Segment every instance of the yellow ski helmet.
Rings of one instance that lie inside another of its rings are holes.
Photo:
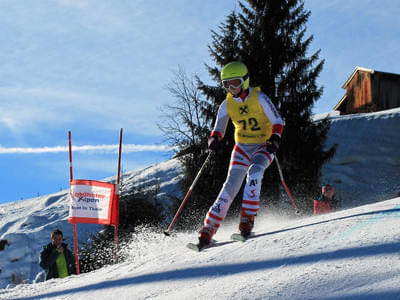
[[[249,87],[249,79],[248,70],[245,64],[239,61],[237,61],[229,63],[222,68],[220,76],[221,80],[222,81],[235,78],[241,78],[243,81],[243,89],[248,89]]]

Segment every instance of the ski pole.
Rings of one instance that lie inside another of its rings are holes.
[[[166,236],[170,236],[170,232],[172,229],[182,210],[184,206],[191,194],[194,187],[204,170],[206,165],[209,163],[211,156],[214,152],[209,152],[209,153],[203,164],[195,178],[186,195],[181,204],[172,221],[168,228],[164,233]]]
[[[279,173],[282,184],[286,191],[286,192],[290,199],[295,209],[295,214],[300,214],[300,212],[296,204],[288,187],[287,186],[283,177],[283,175],[278,159],[276,155],[275,154],[275,158],[276,164],[278,168]]]

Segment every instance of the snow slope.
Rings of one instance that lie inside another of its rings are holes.
[[[64,279],[54,279],[43,283],[21,285],[12,289],[0,290],[0,299],[22,299],[26,300],[41,299],[119,299],[314,299],[400,299],[400,198],[389,200],[326,215],[295,220],[283,220],[278,216],[260,215],[257,220],[255,237],[244,243],[230,241],[228,237],[236,228],[236,222],[225,222],[215,237],[219,242],[218,246],[196,253],[184,247],[185,243],[196,239],[196,233],[180,233],[173,237],[166,237],[161,233],[146,232],[141,234],[140,241],[134,241],[125,250],[131,253],[130,261],[108,267],[89,273]]]
[[[351,208],[330,215],[300,219],[285,219],[281,216],[272,216],[262,209],[255,228],[258,237],[245,244],[233,243],[228,240],[229,235],[236,230],[237,222],[226,222],[215,237],[224,244],[199,254],[187,250],[183,244],[196,240],[196,232],[180,233],[173,238],[166,238],[161,234],[149,231],[133,237],[132,244],[124,246],[122,251],[128,251],[130,262],[107,267],[92,273],[44,283],[18,285],[15,289],[11,283],[32,282],[41,270],[38,264],[38,257],[43,245],[49,242],[50,232],[57,227],[63,231],[69,245],[73,244],[72,227],[68,222],[68,190],[51,195],[0,205],[0,295],[0,299],[136,299],[155,298],[183,299],[187,298],[204,299],[215,297],[226,299],[342,299],[347,297],[363,299],[399,299],[399,229],[400,155],[400,108],[377,113],[332,117],[332,125],[327,142],[328,146],[335,143],[340,144],[335,158],[323,167],[323,181],[332,183],[342,199],[344,208]],[[177,184],[183,173],[182,166],[174,159],[150,167],[124,174],[121,181],[128,187],[150,188],[155,182],[160,185],[159,198],[164,199],[166,209],[171,205],[171,196],[180,197],[181,193]],[[87,239],[88,235],[101,229],[98,225],[77,224],[79,243]],[[380,203],[370,204],[383,199],[392,199]],[[1,240],[10,243],[1,247]]]
[[[338,143],[337,153],[334,158],[323,166],[322,173],[324,182],[333,184],[343,200],[344,207],[352,207],[356,205],[375,202],[400,196],[400,156],[399,152],[400,146],[400,108],[373,113],[338,116],[331,117],[332,122],[327,141],[327,147]]]

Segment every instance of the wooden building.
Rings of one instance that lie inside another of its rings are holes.
[[[357,66],[351,75],[344,84],[342,88],[346,89],[346,93],[333,109],[340,111],[340,115],[348,114],[379,111],[393,108],[400,107],[400,74],[389,73],[358,67]]]

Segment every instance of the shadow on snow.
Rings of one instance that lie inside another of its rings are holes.
[[[398,254],[400,250],[400,242],[382,244],[345,249],[315,254],[311,254],[252,262],[207,266],[194,267],[153,273],[135,276],[128,278],[105,281],[98,283],[80,287],[67,289],[63,291],[41,294],[40,297],[55,297],[68,294],[75,293],[119,287],[151,283],[164,281],[187,280],[199,278],[218,277],[226,276],[249,272],[272,269],[282,266],[292,266],[311,263],[344,259],[355,257],[359,258],[382,255]],[[390,296],[392,292],[383,292],[378,294],[374,294],[375,299],[382,299]],[[19,299],[30,300],[36,299],[40,295],[19,298]],[[400,290],[396,290],[396,295],[400,294]],[[356,298],[359,299],[373,299],[373,298]]]

